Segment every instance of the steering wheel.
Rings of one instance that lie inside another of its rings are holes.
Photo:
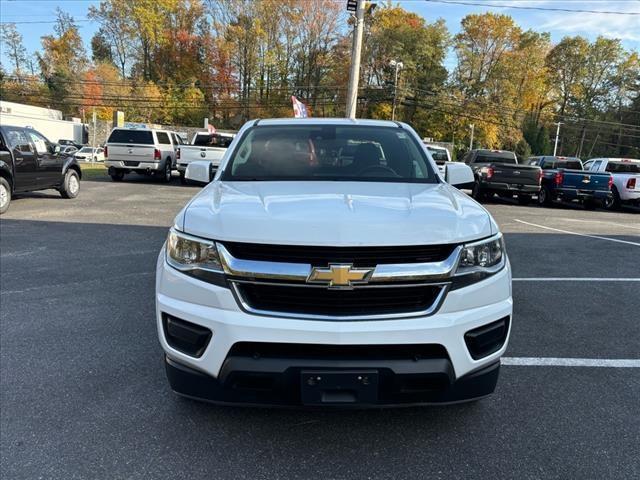
[[[389,167],[381,165],[371,165],[364,168],[358,172],[358,175],[362,175],[365,176],[365,174],[373,173],[378,172],[382,174],[385,173],[391,174],[392,176],[397,177],[399,176],[394,170]]]

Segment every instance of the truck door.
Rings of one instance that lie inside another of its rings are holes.
[[[64,161],[68,156],[55,151],[55,145],[50,142],[42,135],[37,131],[28,129],[27,133],[35,147],[37,158],[37,181],[39,185],[43,187],[48,186],[55,186],[59,184],[62,178],[62,169]]]
[[[6,142],[13,155],[14,163],[14,183],[16,191],[28,190],[36,184],[37,180],[37,157],[33,146],[24,129],[17,127],[3,127]]]

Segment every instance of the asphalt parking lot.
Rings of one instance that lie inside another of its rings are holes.
[[[514,276],[514,329],[496,394],[479,402],[455,406],[363,411],[310,411],[220,407],[179,398],[168,389],[154,319],[154,273],[156,257],[174,216],[198,188],[179,185],[176,177],[169,186],[134,176],[123,183],[85,181],[78,199],[65,201],[53,190],[17,197],[0,221],[0,438],[2,478],[157,478],[448,478],[640,478],[640,281],[640,214],[631,211],[615,213],[568,207],[545,209],[501,201],[487,205],[504,231]],[[562,366],[564,359],[588,359],[577,366]],[[536,366],[537,361],[554,358],[554,365]],[[633,360],[604,366],[608,360]]]

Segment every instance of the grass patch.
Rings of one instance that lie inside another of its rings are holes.
[[[99,178],[107,176],[107,170],[103,163],[97,163],[81,162],[80,165],[82,171],[82,175],[83,179]]]

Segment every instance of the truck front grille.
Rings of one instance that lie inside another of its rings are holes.
[[[357,267],[374,267],[380,264],[393,264],[438,262],[447,259],[455,248],[455,244],[407,246],[359,247],[335,247],[257,244],[233,242],[224,242],[224,246],[236,258],[247,260],[310,264],[314,266],[325,266],[330,263],[350,263]]]
[[[235,291],[246,308],[257,313],[288,314],[287,316],[317,316],[340,319],[351,317],[397,316],[405,314],[428,314],[437,307],[447,287],[441,284],[401,285],[370,287],[358,287],[351,289],[332,289],[302,285],[234,282]]]

